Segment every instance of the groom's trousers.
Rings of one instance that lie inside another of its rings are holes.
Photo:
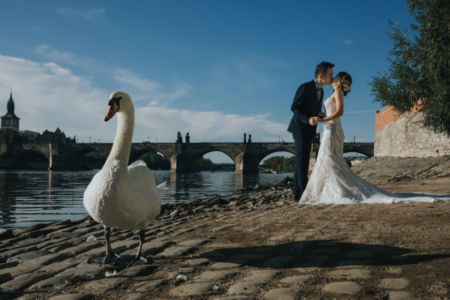
[[[307,179],[309,166],[311,146],[313,137],[312,135],[308,135],[293,133],[293,137],[295,142],[296,156],[296,160],[294,172],[293,193],[296,198],[300,198],[307,185]]]

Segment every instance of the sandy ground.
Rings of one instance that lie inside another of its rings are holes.
[[[392,182],[381,182],[373,181],[372,183],[386,190],[397,193],[403,193],[414,192],[421,193],[419,192],[438,194],[450,194],[450,176],[445,178],[423,179],[414,180],[410,181]]]
[[[450,203],[371,204],[359,205],[298,205],[292,201],[289,189],[282,188],[248,192],[167,208],[147,231],[148,240],[144,247],[144,253],[153,256],[153,269],[125,269],[113,277],[105,278],[103,266],[86,263],[91,255],[102,255],[103,240],[101,227],[86,220],[82,223],[62,225],[50,233],[43,228],[45,235],[30,231],[34,245],[45,245],[43,249],[30,248],[30,239],[21,240],[12,244],[4,240],[0,246],[0,253],[11,253],[4,261],[19,261],[19,265],[8,268],[0,268],[0,279],[4,273],[13,273],[13,279],[0,285],[0,291],[9,297],[21,296],[25,299],[46,299],[52,296],[67,294],[83,295],[90,299],[449,299],[450,292]],[[442,178],[377,184],[391,192],[421,192],[450,194],[450,178]],[[30,259],[37,250],[39,255],[45,254],[43,250],[67,255],[50,258],[62,260],[24,274],[36,260]],[[112,246],[124,253],[135,252],[136,242],[128,232],[112,232],[117,242]],[[66,264],[74,269],[68,272],[62,268]],[[63,271],[66,277],[60,275]]]

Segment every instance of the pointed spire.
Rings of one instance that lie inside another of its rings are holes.
[[[15,131],[20,129],[19,128],[19,118],[15,115],[14,110],[14,102],[12,96],[12,87],[10,91],[10,96],[8,101],[7,104],[7,113],[3,116],[1,117],[1,121],[2,125],[1,128],[11,129]]]
[[[12,114],[13,116],[14,114],[14,102],[12,96],[12,89],[11,87],[10,96],[10,97],[7,104],[7,112]]]

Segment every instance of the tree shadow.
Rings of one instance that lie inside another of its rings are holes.
[[[251,266],[265,268],[297,268],[320,267],[355,266],[365,265],[370,266],[415,264],[441,258],[449,258],[450,254],[412,254],[414,250],[392,246],[340,242],[333,240],[313,240],[309,241],[293,242],[270,246],[258,246],[227,248],[221,248],[202,253],[199,257],[204,257],[217,262],[233,263],[242,266]]]

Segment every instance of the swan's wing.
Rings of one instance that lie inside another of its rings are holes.
[[[143,161],[136,161],[128,167],[128,203],[132,202],[133,207],[128,210],[132,212],[131,216],[136,223],[134,224],[138,227],[144,226],[160,213],[161,203],[161,197],[156,189],[156,186],[154,176],[152,172]]]
[[[167,188],[167,181],[162,182],[161,184],[157,185],[157,187],[155,188],[159,189],[163,189]]]
[[[142,160],[137,160],[137,161],[128,166],[128,176],[130,185],[133,190],[139,190],[143,191],[152,192],[156,187],[154,176],[152,172]]]
[[[168,185],[167,181],[165,181],[160,184],[156,186],[156,188],[161,197],[168,191]]]

